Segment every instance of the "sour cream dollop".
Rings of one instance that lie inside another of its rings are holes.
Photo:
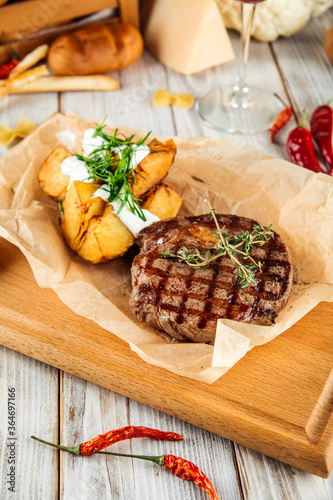
[[[145,209],[141,209],[146,219],[145,221],[131,211],[126,204],[118,215],[118,216],[123,223],[131,232],[136,238],[142,229],[151,225],[152,223],[161,220],[157,216]],[[121,206],[121,202],[118,198],[111,203],[116,214]]]
[[[92,182],[92,179],[89,179],[89,175],[85,163],[81,160],[74,156],[67,157],[62,163],[61,170],[63,174],[69,176],[70,180],[67,189],[69,188],[73,181]]]
[[[118,216],[123,223],[131,232],[136,238],[140,231],[144,228],[161,219],[144,208],[142,210],[146,220],[141,219],[138,215],[133,213],[129,208],[128,203],[124,206],[119,214],[118,214],[122,201],[124,193],[120,192],[120,197],[110,203],[112,206],[114,211]],[[109,186],[105,184],[97,189],[92,196],[95,197],[99,197],[106,201],[110,200],[109,199]]]
[[[102,137],[98,136],[94,136],[95,130],[94,128],[90,128],[85,131],[83,140],[82,145],[82,152],[84,156],[88,156],[94,152],[97,149],[101,148],[102,146],[106,146],[106,142]],[[101,156],[103,154],[102,150],[101,152]]]
[[[110,203],[113,207],[113,209],[120,219],[132,233],[136,238],[140,230],[161,219],[144,209],[142,211],[146,219],[142,220],[139,216],[131,211],[128,203],[124,206],[119,214],[117,213],[124,199],[124,192],[119,192],[119,198]],[[73,181],[90,182],[94,182],[94,179],[89,179],[89,175],[84,161],[79,159],[75,155],[65,159],[62,163],[61,170],[63,174],[70,177],[68,189]],[[95,128],[90,128],[85,131],[82,146],[82,152],[84,156],[88,156],[96,151],[101,149],[100,154],[104,154],[101,148],[107,144],[105,140],[99,136],[94,137]],[[149,146],[143,145],[139,146],[132,144],[132,153],[130,163],[131,168],[135,169],[144,159],[150,152]],[[108,184],[103,184],[94,192],[93,197],[99,197],[109,203],[110,192]],[[127,146],[123,145],[113,148],[114,153],[122,158],[122,152]]]

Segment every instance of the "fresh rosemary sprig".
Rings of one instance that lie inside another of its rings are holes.
[[[274,237],[274,232],[271,230],[272,224],[266,229],[260,224],[254,226],[252,232],[244,231],[236,235],[231,235],[226,231],[224,227],[221,229],[215,215],[215,210],[212,208],[209,214],[213,219],[218,230],[214,234],[217,241],[215,246],[203,256],[197,248],[194,253],[190,253],[186,247],[181,248],[175,253],[171,253],[169,248],[167,252],[160,254],[164,257],[169,258],[176,258],[184,262],[195,269],[204,268],[217,259],[225,256],[229,257],[234,267],[237,269],[241,288],[245,288],[251,283],[257,283],[255,271],[260,270],[263,264],[259,261],[257,262],[251,257],[250,252],[254,245],[262,246],[265,242]],[[248,259],[251,263],[248,265],[243,263],[239,260],[238,255],[244,260]]]
[[[85,163],[88,175],[88,179],[107,185],[106,190],[109,194],[108,204],[118,199],[122,202],[116,215],[121,212],[125,205],[128,205],[129,209],[143,220],[146,220],[143,212],[139,204],[139,200],[133,194],[131,188],[132,184],[135,183],[135,165],[132,164],[132,159],[135,152],[146,140],[150,134],[150,132],[143,138],[132,144],[134,136],[126,137],[119,134],[117,128],[112,136],[108,135],[104,129],[105,126],[103,122],[96,127],[93,137],[101,137],[104,142],[101,146],[97,146],[89,155],[75,153],[76,157]]]

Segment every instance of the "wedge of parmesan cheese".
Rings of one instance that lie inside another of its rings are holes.
[[[215,0],[145,0],[143,12],[143,28],[146,47],[166,66],[182,74],[190,75],[234,59],[234,52]]]

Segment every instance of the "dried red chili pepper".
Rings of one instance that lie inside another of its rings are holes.
[[[160,440],[166,440],[175,441],[183,439],[183,435],[172,432],[167,432],[140,426],[142,427],[129,426],[116,430],[112,430],[89,441],[80,445],[79,448],[79,453],[81,456],[86,455],[91,455],[98,451],[103,449],[119,441],[134,438],[141,438],[145,437]]]
[[[168,468],[171,473],[180,478],[194,482],[196,484],[206,492],[207,492],[211,500],[219,500],[219,497],[213,485],[206,475],[195,465],[191,462],[183,458],[172,455],[153,456],[137,455],[108,452],[99,451],[95,453],[116,456],[135,458],[154,462],[160,466],[164,466]]]
[[[324,159],[329,167],[329,174],[333,174],[333,147],[332,143],[333,123],[333,111],[330,104],[333,100],[328,102],[328,104],[317,107],[313,113],[310,121],[310,125],[313,139],[318,146],[322,154]]]
[[[173,455],[163,455],[163,464],[159,464],[167,467],[170,471],[173,474],[180,478],[192,481],[195,483],[206,492],[208,493],[211,500],[219,500],[218,495],[212,483],[207,477],[197,466],[190,462],[180,457],[176,457]]]
[[[178,440],[182,440],[183,436],[177,433],[160,431],[143,427],[135,427],[129,426],[115,431],[111,431],[79,446],[73,447],[67,447],[59,445],[31,436],[31,438],[42,443],[56,448],[57,449],[70,452],[80,456],[81,455],[103,454],[107,455],[134,458],[151,461],[161,466],[167,467],[171,473],[180,478],[194,482],[208,494],[211,500],[219,500],[219,497],[213,485],[206,475],[195,465],[191,462],[183,458],[172,455],[152,456],[127,454],[101,451],[98,451],[118,441],[125,439],[136,437],[151,437],[155,439]],[[87,445],[87,449],[82,454],[81,449],[82,445]],[[115,434],[110,436],[113,432]],[[91,446],[93,449],[91,453]]]
[[[306,113],[304,108],[301,125],[290,132],[287,142],[287,151],[292,162],[298,165],[313,171],[327,173],[321,167],[316,156],[312,140],[311,131],[305,128],[306,118]]]
[[[141,438],[145,437],[160,440],[178,441],[183,440],[183,436],[180,434],[172,432],[167,432],[140,426],[127,426],[122,428],[110,431],[102,435],[97,436],[91,440],[74,447],[66,447],[61,445],[57,445],[32,436],[33,439],[61,450],[70,452],[80,456],[90,456],[99,451],[117,442],[133,438]]]
[[[275,141],[275,137],[279,131],[283,129],[289,122],[292,116],[292,111],[291,107],[285,107],[279,114],[275,120],[270,130],[271,140],[273,142]]]

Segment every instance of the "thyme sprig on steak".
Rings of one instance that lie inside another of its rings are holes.
[[[254,245],[263,246],[269,239],[274,238],[274,233],[271,229],[272,225],[269,225],[266,230],[261,224],[254,225],[252,232],[242,230],[240,234],[230,235],[223,226],[221,230],[215,215],[215,209],[211,209],[210,214],[214,221],[218,231],[213,233],[217,242],[211,251],[208,251],[203,256],[197,248],[194,253],[190,253],[186,247],[179,249],[176,253],[172,253],[169,248],[167,252],[160,254],[164,257],[169,258],[176,258],[181,261],[183,261],[189,266],[195,269],[207,267],[213,261],[222,257],[228,256],[234,267],[238,270],[238,274],[241,288],[245,288],[251,283],[257,284],[255,272],[261,269],[262,265],[261,261],[256,261],[251,257],[250,252]],[[244,264],[239,260],[238,255],[244,260],[249,260],[251,264]]]

